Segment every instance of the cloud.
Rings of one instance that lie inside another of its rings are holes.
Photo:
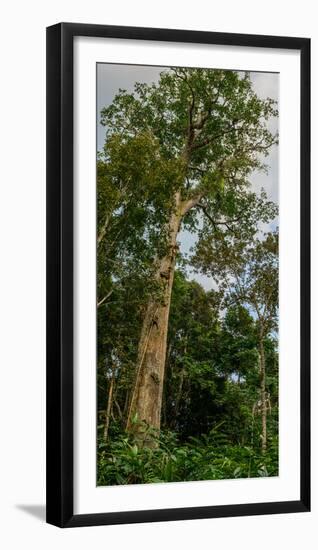
[[[143,82],[147,83],[158,82],[160,73],[164,68],[160,67],[156,67],[129,65],[98,63],[97,66],[97,119],[97,146],[98,150],[102,149],[105,139],[105,128],[99,122],[100,112],[102,108],[111,104],[115,96],[118,92],[119,88],[127,90],[129,92],[133,91],[135,82]]]

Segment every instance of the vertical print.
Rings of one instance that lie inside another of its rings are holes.
[[[240,72],[234,70],[101,64],[97,68],[97,394],[97,485],[108,485],[250,478],[278,475],[279,375],[278,348],[278,252],[279,230],[278,193],[278,103],[279,75],[275,73]]]

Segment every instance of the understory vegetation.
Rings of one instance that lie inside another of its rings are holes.
[[[278,472],[277,442],[276,437],[270,440],[266,458],[256,449],[250,446],[232,445],[224,435],[211,432],[200,437],[190,437],[187,443],[180,443],[174,432],[162,432],[157,440],[159,446],[154,449],[146,447],[140,448],[134,443],[134,439],[125,434],[114,436],[109,445],[101,442],[99,450],[99,470],[98,485],[107,485],[190,481],[232,479],[239,478],[276,476]]]
[[[262,453],[262,428],[259,359],[257,347],[258,335],[258,324],[244,306],[231,306],[219,317],[219,293],[215,291],[206,292],[196,281],[188,281],[182,272],[176,271],[171,308],[167,358],[160,432],[145,424],[135,416],[132,423],[142,429],[146,444],[136,441],[135,430],[125,431],[128,402],[127,395],[131,390],[130,374],[136,360],[136,348],[126,345],[130,342],[120,341],[124,347],[125,367],[122,363],[111,376],[115,376],[116,384],[111,398],[112,402],[108,432],[105,440],[105,417],[111,381],[105,377],[104,370],[100,369],[99,381],[103,391],[99,391],[98,460],[98,485],[106,485],[223,479],[270,476],[278,475],[278,369],[277,340],[270,334],[265,341],[267,375],[266,379],[267,435],[267,451]]]

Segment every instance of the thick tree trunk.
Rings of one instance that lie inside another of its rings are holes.
[[[170,218],[168,228],[169,234],[167,255],[160,260],[155,278],[163,288],[159,299],[150,301],[145,314],[139,343],[136,378],[131,400],[127,423],[127,429],[134,429],[132,419],[137,415],[138,420],[158,430],[160,429],[160,423],[164,377],[167,341],[169,314],[177,248],[177,239],[182,213],[177,200],[176,207]],[[147,444],[145,436],[143,438],[144,444]]]
[[[260,368],[260,380],[261,402],[261,418],[262,432],[261,436],[262,442],[261,447],[262,453],[266,453],[267,443],[267,414],[266,391],[266,381],[265,358],[265,354],[264,350],[263,337],[261,337],[259,341],[259,346]]]

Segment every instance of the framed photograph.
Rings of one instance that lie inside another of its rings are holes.
[[[47,28],[47,522],[64,527],[309,511],[310,507],[310,39],[64,23]]]

